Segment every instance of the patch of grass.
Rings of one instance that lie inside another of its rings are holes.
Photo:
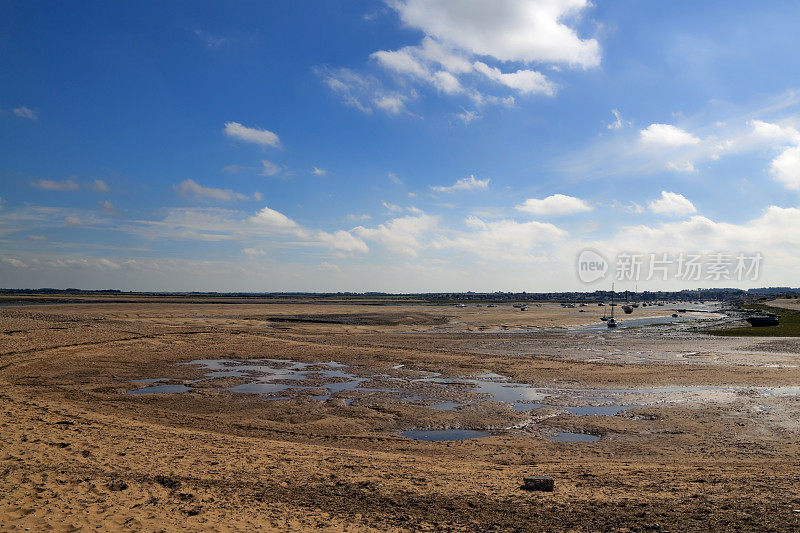
[[[792,310],[759,304],[745,305],[744,308],[757,310],[766,313],[772,313],[780,315],[780,325],[769,327],[753,327],[749,326],[735,328],[712,330],[706,332],[710,334],[720,336],[739,336],[762,337],[800,337],[800,312]]]

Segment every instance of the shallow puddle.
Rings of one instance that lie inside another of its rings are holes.
[[[142,394],[160,394],[181,393],[190,391],[191,388],[181,384],[172,385],[166,384],[164,385],[160,385],[150,386],[130,391],[126,394],[131,394],[135,395]]]
[[[671,386],[630,389],[600,389],[537,387],[530,384],[514,382],[497,373],[484,373],[475,378],[446,378],[435,372],[416,371],[397,365],[386,372],[378,372],[361,375],[357,374],[358,369],[335,361],[304,363],[286,359],[235,360],[231,359],[203,359],[180,364],[200,366],[204,377],[185,384],[156,384],[170,378],[158,378],[135,380],[139,384],[155,384],[128,392],[131,394],[162,394],[190,392],[192,384],[220,378],[237,378],[247,381],[222,389],[228,392],[259,395],[267,399],[291,399],[302,398],[324,401],[334,398],[344,401],[345,405],[367,405],[377,402],[394,402],[412,404],[416,407],[444,411],[456,411],[463,407],[489,401],[507,403],[513,412],[527,412],[546,407],[561,409],[575,416],[615,416],[627,410],[650,405],[669,403],[729,402],[746,397],[781,395],[800,395],[800,387],[792,386],[771,388],[716,386]]]
[[[547,437],[551,440],[562,443],[590,443],[600,440],[600,436],[582,433],[578,433],[563,431],[559,431],[555,435]]]
[[[490,436],[490,433],[471,430],[455,429],[449,429],[445,430],[410,430],[401,432],[401,436],[411,439],[425,441],[454,441],[480,438]]]

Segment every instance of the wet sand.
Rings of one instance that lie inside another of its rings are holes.
[[[519,311],[507,305],[499,307],[257,302],[183,303],[85,303],[0,308],[0,382],[1,434],[0,530],[250,530],[254,529],[401,530],[729,530],[733,529],[784,530],[800,527],[800,398],[791,387],[800,386],[800,338],[715,338],[696,330],[697,322],[610,331],[578,327],[597,323],[603,307],[566,309],[554,303]],[[274,358],[313,365],[304,389],[242,395],[227,389],[255,380],[253,373],[212,378],[202,365],[180,364],[202,359],[230,359],[240,366]],[[510,405],[476,393],[473,379],[513,383],[553,391],[538,409],[515,411]],[[477,439],[431,442],[401,437],[403,431],[453,429],[491,434]],[[320,364],[335,361],[364,384],[332,394],[323,386],[348,381],[347,377],[324,378]],[[556,479],[553,494],[519,490],[524,475],[550,475]],[[567,408],[640,404],[612,415],[576,415]],[[189,391],[175,394],[127,394],[153,384],[183,385]],[[563,432],[600,437],[596,442],[566,443],[553,441]],[[635,310],[634,317],[670,315],[668,306]],[[459,405],[451,410],[434,408],[440,400]]]

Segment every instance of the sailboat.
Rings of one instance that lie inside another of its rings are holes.
[[[614,306],[615,308],[614,299],[614,285],[612,282],[611,305],[611,316],[606,320],[607,328],[613,328],[617,327],[617,323],[614,317]]]
[[[625,290],[625,305],[621,306],[625,314],[632,314],[634,308],[633,307],[629,302],[629,291]]]

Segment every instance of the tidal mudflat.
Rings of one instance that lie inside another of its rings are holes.
[[[791,529],[800,526],[800,462],[800,338],[718,337],[703,333],[704,324],[721,318],[698,313],[696,319],[668,320],[671,308],[636,310],[642,325],[611,332],[596,327],[602,310],[575,310],[548,303],[521,312],[509,306],[460,308],[416,302],[218,301],[148,302],[5,306],[0,309],[1,441],[0,530],[63,527],[117,529],[434,529],[615,529],[623,524],[630,529]],[[554,493],[529,493],[518,488],[528,474],[554,477]]]

